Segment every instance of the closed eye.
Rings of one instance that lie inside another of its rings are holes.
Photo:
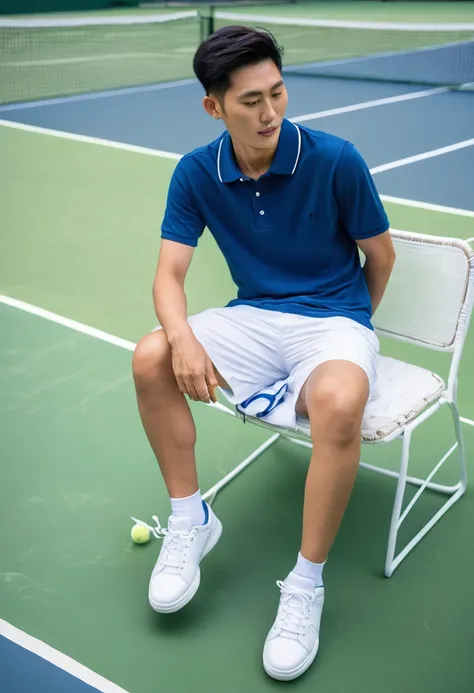
[[[244,104],[245,105],[249,107],[253,107],[257,105],[259,102],[258,98],[257,100],[247,101],[243,102]],[[282,92],[277,92],[272,94],[272,98],[277,99],[282,95]]]

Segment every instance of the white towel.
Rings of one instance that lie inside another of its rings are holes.
[[[289,389],[288,379],[278,381],[272,385],[261,390],[245,401],[235,405],[241,414],[259,418],[263,421],[270,423],[274,425],[293,428],[296,424],[296,413],[295,409],[296,399],[295,393]]]

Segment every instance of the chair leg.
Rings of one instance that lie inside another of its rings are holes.
[[[407,475],[409,458],[412,428],[407,429],[403,437],[403,444],[399,474],[390,527],[385,566],[385,576],[390,577],[401,562],[448,510],[453,505],[461,498],[465,491],[467,483],[467,471],[463,436],[458,408],[455,402],[448,402],[452,413],[456,439],[456,443],[441,460],[422,484],[410,503],[401,515],[401,510],[407,482],[411,482]],[[458,449],[460,481],[452,487],[441,487],[443,494],[449,488],[450,497],[429,521],[395,557],[395,553],[398,530],[413,506],[426,488],[433,488],[434,484],[429,484],[432,477],[456,448]]]
[[[390,525],[389,535],[385,567],[385,576],[390,577],[394,569],[394,557],[399,526],[399,520],[406,487],[407,470],[408,466],[410,444],[411,440],[411,430],[408,430],[403,437],[402,451],[401,458],[400,469]]]
[[[456,440],[458,444],[459,456],[460,485],[464,493],[467,486],[467,466],[465,454],[465,449],[464,438],[461,423],[461,419],[456,401],[451,401],[449,405],[453,418],[454,425],[456,436]]]
[[[202,498],[208,501],[209,505],[212,505],[218,492],[240,473],[280,438],[280,434],[276,433],[266,441],[253,452],[243,461],[222,479],[207,491],[203,494]]]

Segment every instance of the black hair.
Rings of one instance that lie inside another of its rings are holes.
[[[281,73],[283,49],[269,31],[245,26],[232,25],[220,28],[212,34],[200,45],[195,54],[193,62],[193,68],[197,78],[203,87],[207,95],[215,93],[222,97],[230,86],[231,73],[240,68],[257,64],[266,60],[272,60]]]

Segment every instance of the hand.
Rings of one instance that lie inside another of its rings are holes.
[[[204,348],[194,336],[188,336],[174,343],[172,347],[172,361],[173,369],[180,391],[195,401],[210,402],[218,402],[214,390],[218,386],[212,363]]]

